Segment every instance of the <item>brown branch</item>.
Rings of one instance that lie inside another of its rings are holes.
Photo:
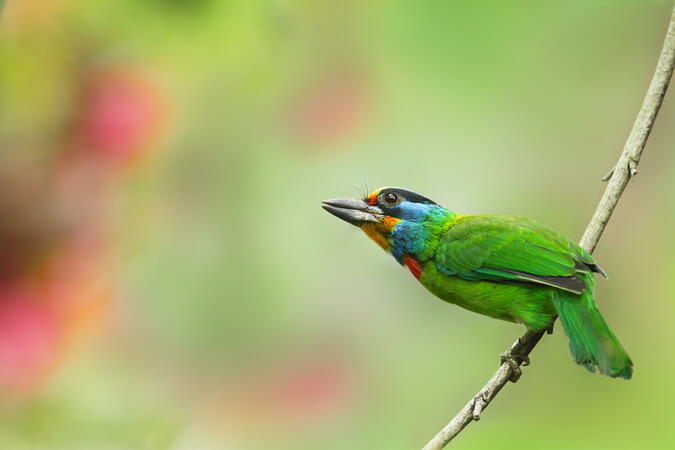
[[[637,174],[637,166],[661,105],[673,72],[675,61],[675,9],[674,7],[662,50],[652,79],[640,110],[618,161],[612,170],[603,180],[610,180],[591,220],[586,229],[579,245],[590,252],[594,250],[630,178]],[[479,420],[481,413],[514,375],[513,369],[505,361],[498,369],[492,377],[484,386],[433,439],[424,446],[423,450],[441,450],[470,423]],[[527,332],[524,336],[517,340],[510,349],[512,353],[527,357],[543,336],[543,332]]]

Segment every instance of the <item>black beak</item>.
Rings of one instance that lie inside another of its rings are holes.
[[[343,198],[341,199],[331,199],[322,202],[322,206],[326,211],[343,220],[354,225],[359,226],[369,222],[379,222],[384,214],[380,208],[368,204],[362,200],[356,199]]]

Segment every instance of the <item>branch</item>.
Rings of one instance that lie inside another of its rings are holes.
[[[675,9],[674,7],[662,50],[652,79],[640,110],[617,163],[603,181],[609,180],[607,187],[580,242],[580,246],[590,252],[594,250],[628,182],[637,172],[637,166],[670,81],[675,63]],[[423,450],[441,450],[470,423],[479,420],[481,413],[515,374],[509,363],[502,363],[490,380],[483,387],[432,440],[425,445]],[[543,336],[543,331],[538,332],[529,331],[519,339],[511,347],[511,353],[527,357]]]

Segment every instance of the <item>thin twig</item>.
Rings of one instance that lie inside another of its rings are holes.
[[[590,252],[594,250],[630,178],[637,174],[637,166],[659,110],[672,75],[675,62],[675,7],[671,14],[671,19],[657,66],[641,108],[617,163],[607,178],[609,182],[591,220],[586,229],[579,245]],[[470,423],[479,420],[481,412],[487,407],[497,394],[514,375],[513,369],[505,361],[498,369],[492,377],[484,386],[433,439],[424,446],[423,450],[441,450]],[[512,345],[511,352],[527,357],[543,336],[543,332],[528,332]]]

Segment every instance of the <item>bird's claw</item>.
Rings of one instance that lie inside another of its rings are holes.
[[[519,366],[526,366],[530,364],[530,359],[528,355],[524,355],[510,350],[500,354],[500,365],[506,363],[508,364],[511,370],[511,376],[509,380],[514,383],[518,381],[522,374],[522,370]]]

